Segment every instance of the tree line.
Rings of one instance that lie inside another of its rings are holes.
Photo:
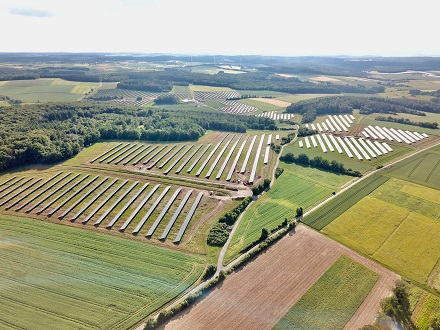
[[[390,122],[394,122],[402,124],[417,126],[427,128],[433,129],[437,129],[438,127],[438,123],[436,122],[414,122],[407,118],[394,118],[390,116],[387,117],[383,116],[377,116],[374,120]]]
[[[269,129],[275,127],[273,120],[252,116],[242,116],[238,122],[236,116],[220,112],[204,111],[197,109],[183,112],[178,110],[137,108],[130,106],[101,104],[86,102],[76,103],[57,103],[22,105],[0,107],[0,170],[4,170],[15,166],[36,163],[55,163],[69,158],[75,155],[84,147],[92,144],[100,140],[115,139],[153,141],[183,141],[196,140],[205,134],[206,130],[213,129],[224,131],[243,132],[250,128],[261,129]]]
[[[354,171],[351,169],[346,169],[344,164],[340,163],[335,160],[330,161],[321,157],[322,156],[317,156],[311,159],[305,154],[299,154],[296,158],[293,153],[288,153],[285,155],[280,157],[280,160],[288,163],[292,163],[304,165],[317,168],[324,170],[351,176],[359,177],[363,175],[358,171]]]

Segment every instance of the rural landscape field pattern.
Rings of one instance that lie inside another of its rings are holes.
[[[185,61],[139,60],[100,59],[86,64],[30,63],[23,59],[27,71],[6,61],[0,75],[39,73],[38,79],[0,79],[0,116],[10,124],[2,136],[1,164],[7,164],[11,127],[18,121],[8,117],[12,111],[40,109],[46,126],[38,129],[38,119],[31,119],[33,153],[16,143],[16,162],[0,172],[0,329],[119,329],[144,327],[146,322],[159,322],[166,329],[230,328],[253,329],[260,325],[265,329],[348,329],[374,323],[381,306],[380,301],[390,295],[398,277],[407,284],[413,329],[429,330],[434,316],[440,314],[440,134],[435,122],[440,121],[437,93],[440,79],[434,70],[430,75],[407,73],[404,80],[390,73],[363,72],[347,64],[353,75],[312,74],[285,60],[301,73],[294,75],[277,72],[287,69],[264,60],[249,59],[249,67]],[[67,133],[69,148],[80,140],[83,146],[63,159],[19,163],[19,154],[44,153],[45,143],[57,139],[56,117],[60,124],[73,125]],[[227,278],[182,313],[168,317],[164,312],[190,304],[184,300],[209,278],[217,280],[220,273]],[[207,236],[219,222],[228,240],[219,247],[209,243]],[[242,214],[234,213],[246,196],[253,200]],[[85,141],[82,134],[89,129],[102,137]],[[245,254],[258,249],[266,251],[247,261]],[[197,139],[179,138],[191,130],[200,134]],[[49,126],[53,133],[49,137],[40,137]],[[145,127],[143,115],[155,128]],[[90,80],[70,76],[69,70]],[[212,275],[205,271],[216,265]],[[148,140],[146,136],[167,137]],[[50,113],[53,106],[60,114]]]

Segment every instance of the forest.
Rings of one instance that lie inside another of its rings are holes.
[[[240,121],[235,120],[236,116],[219,112],[198,110],[181,112],[177,110],[139,108],[119,105],[100,105],[95,103],[79,102],[77,103],[57,103],[9,106],[0,108],[0,170],[20,165],[36,163],[54,163],[71,157],[78,153],[82,148],[100,140],[120,139],[126,140],[163,141],[179,141],[196,140],[202,136],[207,129],[238,132],[244,132],[248,129],[277,129],[272,119],[249,116],[243,116]]]

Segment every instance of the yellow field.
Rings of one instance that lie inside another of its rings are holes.
[[[0,81],[0,86],[4,85],[9,82],[7,81]]]
[[[407,184],[407,185],[402,186],[401,191],[410,195],[417,197],[421,199],[424,199],[433,203],[439,203],[440,201],[440,191],[432,188],[425,187],[421,190],[419,185],[413,184]]]
[[[363,253],[371,256],[376,251],[380,248],[380,247],[408,215],[409,211],[404,208],[396,206],[378,199],[367,196],[350,208],[349,211],[344,213],[324,228],[322,232],[349,246],[356,246],[356,249]],[[385,224],[384,219],[387,219]]]
[[[45,79],[47,78],[42,78],[40,79],[50,80],[54,80],[51,83],[51,85],[70,85],[74,86],[78,84],[78,82],[71,81],[65,80],[64,80],[57,78],[53,79],[51,78]]]
[[[96,86],[86,85],[77,85],[75,86],[74,86],[70,92],[70,93],[77,94],[84,94],[88,92]]]
[[[403,223],[399,226],[380,249],[373,254],[373,258],[390,266],[406,277],[417,280],[422,283],[426,283],[429,275],[439,259],[440,249],[440,222],[416,213],[410,213]]]
[[[286,107],[290,105],[292,103],[276,99],[266,98],[250,98],[253,100],[259,101],[261,102],[270,104],[275,105],[279,107]]]
[[[360,201],[324,228],[322,232],[351,247],[383,263],[404,276],[414,280],[434,287],[439,280],[440,246],[440,192],[436,190],[419,185],[395,179],[391,179],[371,194]]]

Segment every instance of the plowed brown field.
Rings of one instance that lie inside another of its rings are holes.
[[[307,227],[301,225],[296,227],[296,232],[285,237],[256,259],[241,270],[231,275],[218,287],[205,298],[188,310],[178,315],[165,326],[166,330],[173,329],[271,329],[290,308],[339,257],[344,254],[380,274],[380,278],[361,306],[346,325],[345,329],[357,329],[361,326],[373,322],[379,307],[380,300],[389,294],[394,282],[398,276],[380,265],[360,255],[319,233]]]

